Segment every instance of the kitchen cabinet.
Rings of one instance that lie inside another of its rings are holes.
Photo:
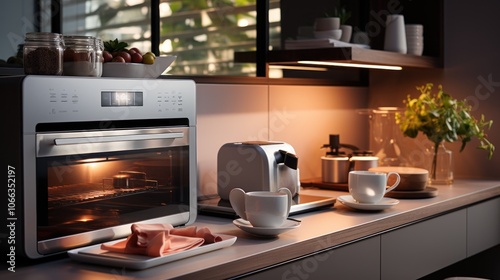
[[[386,233],[381,235],[381,244],[382,248],[381,261],[381,279],[416,279],[421,277],[466,258],[466,210],[464,209],[454,212]]]
[[[500,196],[475,205],[411,224],[342,246],[329,249],[266,269],[242,278],[245,279],[325,279],[329,278],[342,279],[415,279],[420,278],[460,261],[482,251],[500,244]]]
[[[308,279],[378,279],[380,274],[380,237],[376,236],[345,246],[324,251],[304,258],[280,265],[275,268],[262,271],[243,278],[241,279],[287,279],[291,280]]]
[[[275,66],[285,67],[296,66],[304,66],[296,62],[300,60],[310,60],[328,62],[339,62],[387,65],[396,65],[404,67],[433,68],[443,67],[443,37],[443,29],[444,5],[443,1],[424,0],[420,1],[404,0],[397,1],[393,0],[345,1],[339,4],[340,1],[311,0],[307,7],[300,2],[292,1],[281,1],[281,49],[274,46],[272,51],[263,48],[248,52],[236,52],[234,58],[235,62],[242,63],[257,63],[257,68],[264,63],[266,67]],[[305,26],[312,26],[315,18],[333,14],[334,10],[341,5],[352,12],[352,17],[345,23],[353,26],[353,34],[357,32],[366,32],[369,42],[363,42],[370,45],[371,49],[366,49],[354,47],[343,47],[290,50],[284,49],[285,41],[297,37],[298,29]],[[405,24],[422,24],[424,28],[424,56],[419,56],[383,51],[385,31],[385,19],[388,14],[402,14],[405,18]],[[283,70],[283,76],[297,78],[299,72],[291,70]],[[327,75],[316,72],[316,76],[323,78]],[[332,72],[330,76],[337,76],[338,72]],[[355,73],[360,75],[363,80],[363,74]]]
[[[482,251],[497,245],[500,244],[500,198],[496,198],[480,204],[474,205],[468,208],[467,215],[467,256],[470,257]]]

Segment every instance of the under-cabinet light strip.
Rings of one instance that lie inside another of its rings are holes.
[[[285,70],[283,69],[292,70],[296,70],[313,71],[326,71],[329,69],[322,67],[317,67],[299,66],[294,66],[276,65],[269,65],[269,68],[272,69],[278,69]]]
[[[329,62],[317,61],[296,61],[300,64],[318,65],[327,66],[351,67],[364,68],[372,69],[393,70],[402,70],[402,66],[382,65],[369,64],[353,63]]]

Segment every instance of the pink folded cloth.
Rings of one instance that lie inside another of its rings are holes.
[[[145,255],[155,257],[164,256],[173,253],[197,247],[206,244],[222,241],[221,237],[212,234],[208,228],[204,227],[198,229],[196,226],[192,226],[183,228],[174,228],[169,224],[134,224],[131,226],[132,234],[126,240],[120,241],[113,244],[102,244],[101,249],[120,253]]]

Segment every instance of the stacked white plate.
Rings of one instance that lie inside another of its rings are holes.
[[[423,25],[417,24],[407,24],[405,25],[405,29],[407,44],[407,54],[409,54],[421,56],[423,52],[424,41],[423,38]]]
[[[342,35],[342,30],[340,29],[335,29],[333,30],[325,30],[319,31],[315,30],[314,33],[315,38],[318,39],[329,39],[340,40],[340,39]]]

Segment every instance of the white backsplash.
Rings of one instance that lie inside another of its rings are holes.
[[[321,163],[320,158],[326,151],[319,148],[328,142],[329,134],[340,134],[342,143],[354,144],[362,148],[369,148],[367,116],[358,114],[355,109],[367,108],[368,100],[368,89],[364,87],[291,86],[273,85],[235,85],[197,84],[197,110],[198,114],[197,125],[198,179],[199,196],[215,195],[217,191],[217,152],[224,143],[240,141],[257,140],[285,141],[293,146],[299,158],[299,166],[302,179],[321,177]]]

